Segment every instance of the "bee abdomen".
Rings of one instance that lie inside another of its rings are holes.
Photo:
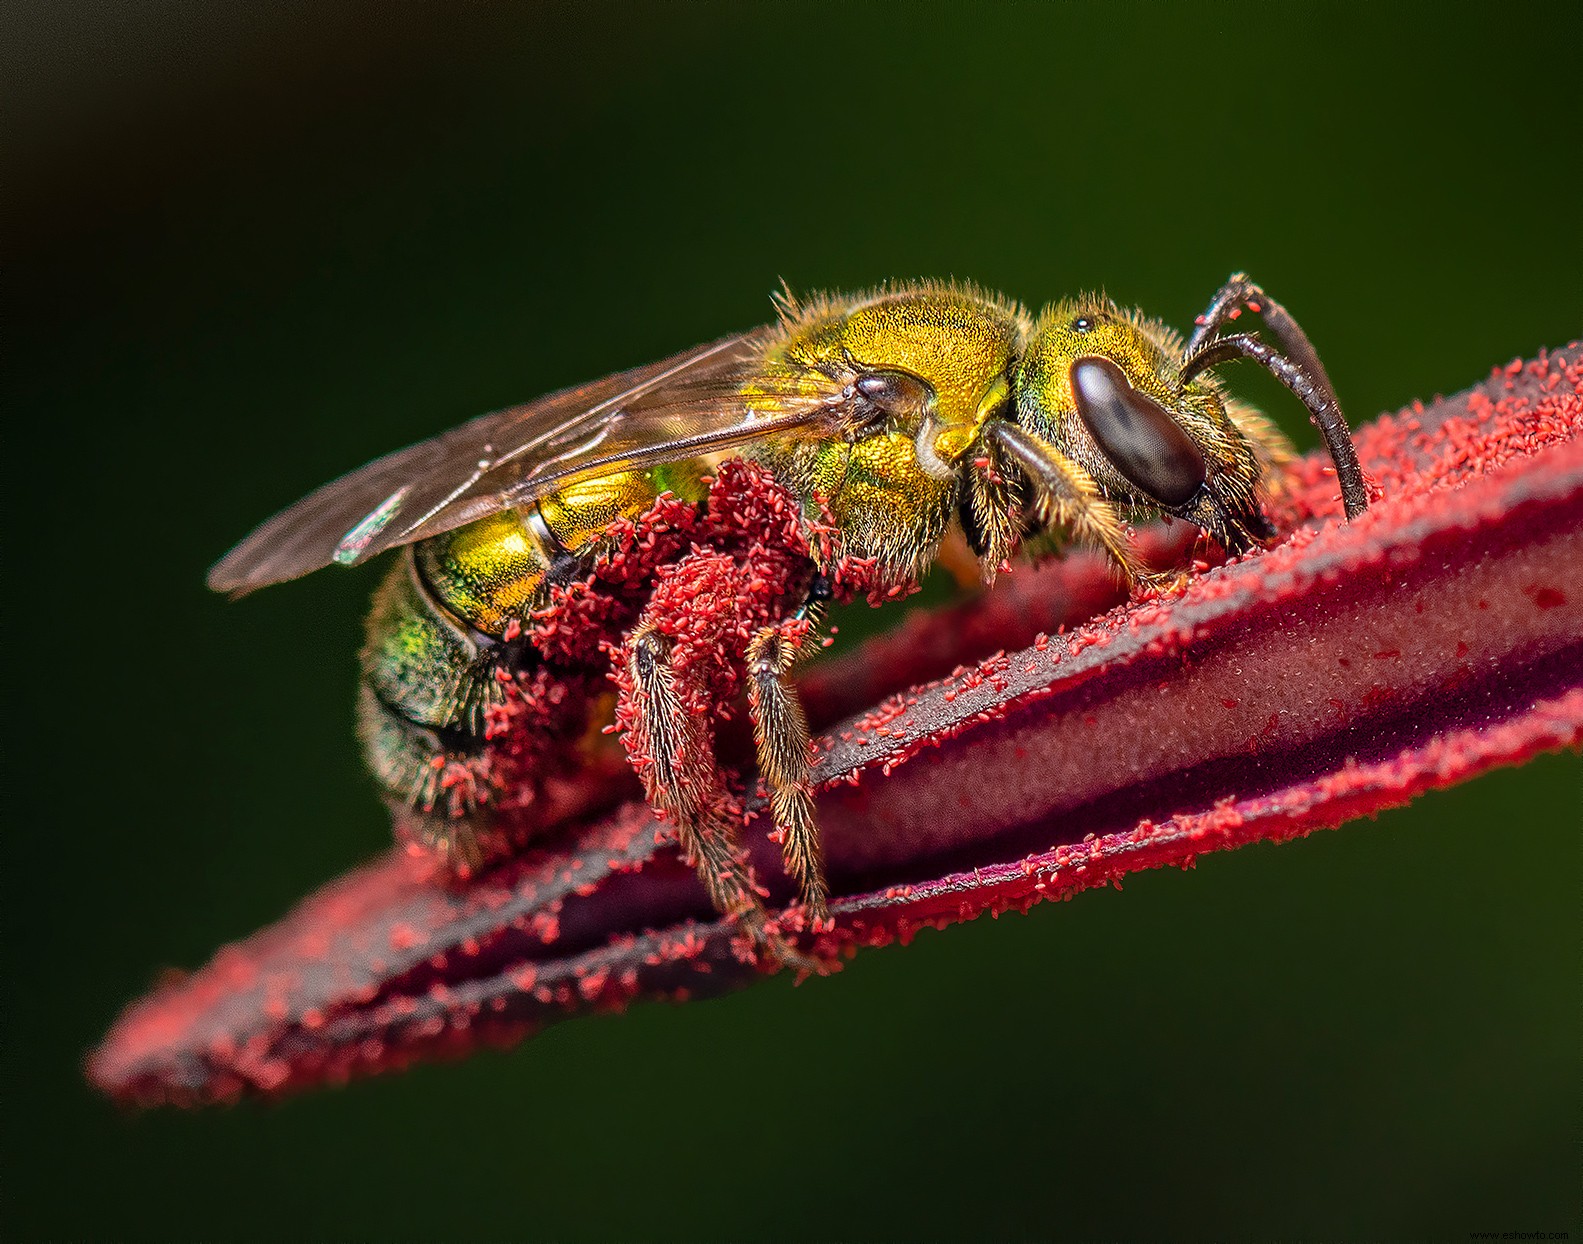
[[[376,593],[367,625],[361,661],[364,684],[384,703],[417,725],[482,733],[484,710],[501,698],[496,674],[505,646],[484,633],[474,631],[430,589],[419,572],[416,554],[408,550],[400,557]]]
[[[546,577],[560,549],[539,515],[537,504],[509,509],[414,545],[413,558],[417,578],[448,613],[482,635],[501,639],[511,621],[521,619],[544,602]]]
[[[366,762],[387,797],[419,808],[432,802],[429,784],[447,762],[468,762],[484,756],[487,711],[505,700],[501,671],[520,672],[540,659],[526,636],[516,637],[512,626],[550,603],[550,587],[587,567],[611,522],[643,513],[664,491],[698,502],[706,495],[700,463],[685,462],[597,477],[405,548],[375,595],[361,657],[363,692],[359,721]]]
[[[470,630],[438,600],[419,574],[415,552],[404,549],[375,595],[361,655],[362,679],[358,721],[365,760],[383,794],[397,803],[420,806],[433,804],[436,775],[446,762],[473,759],[483,754],[486,710],[503,699],[503,688],[496,675],[508,646]]]

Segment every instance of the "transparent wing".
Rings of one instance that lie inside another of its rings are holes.
[[[206,582],[214,590],[239,594],[304,575],[331,563],[354,565],[387,549],[431,536],[541,495],[567,480],[749,444],[769,432],[831,417],[839,386],[816,375],[768,376],[762,356],[771,328],[727,337],[661,361],[479,417],[431,439],[391,453],[324,486],[262,524],[213,567]],[[755,396],[751,406],[742,396],[743,385],[751,379]]]

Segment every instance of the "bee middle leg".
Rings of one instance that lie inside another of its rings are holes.
[[[789,674],[797,654],[798,637],[786,628],[766,626],[757,632],[745,651],[749,678],[749,699],[760,771],[769,790],[771,809],[787,872],[796,883],[813,925],[822,926],[828,919],[828,892],[811,791],[810,737],[805,715]]]
[[[729,798],[716,761],[710,721],[690,710],[681,674],[671,662],[670,643],[658,629],[645,621],[633,631],[626,645],[626,669],[631,689],[627,704],[629,723],[623,740],[645,787],[649,801],[675,824],[683,851],[692,861],[715,909],[735,921],[776,961],[800,971],[818,972],[822,965],[792,949],[772,927],[736,832]]]

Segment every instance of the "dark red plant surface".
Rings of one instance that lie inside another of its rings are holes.
[[[837,928],[810,940],[827,957],[1112,882],[1137,869],[1190,864],[1204,852],[1304,835],[1583,739],[1583,344],[1513,365],[1474,390],[1375,421],[1356,437],[1376,500],[1360,520],[1344,525],[1326,459],[1305,459],[1275,512],[1288,536],[1276,549],[1196,572],[1180,593],[1121,603],[1102,565],[1086,555],[1013,576],[975,605],[921,616],[808,677],[805,690],[816,721],[837,721],[819,741],[819,796]],[[280,921],[128,1008],[88,1063],[89,1078],[105,1092],[135,1103],[193,1104],[298,1088],[516,1040],[555,1020],[644,998],[684,999],[734,989],[758,975],[647,808],[630,802],[458,885],[446,885],[421,855],[395,850],[323,888]],[[789,897],[759,808],[745,833],[776,904]],[[907,687],[959,662],[939,681]],[[1162,540],[1192,538],[1180,525]]]

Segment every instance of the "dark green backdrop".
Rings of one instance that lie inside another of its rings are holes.
[[[257,520],[336,472],[470,415],[764,320],[778,278],[805,288],[928,274],[970,277],[1032,302],[1094,285],[1185,324],[1229,270],[1248,267],[1310,327],[1354,419],[1481,379],[1491,365],[1583,331],[1576,8],[1511,5],[1469,21],[1449,6],[713,7],[302,13],[172,4],[13,9],[6,338],[9,803],[5,839],[5,1222],[12,1238],[1248,1238],[1401,1239],[1578,1227],[1580,765],[1555,757],[1308,842],[1217,857],[1019,918],[980,922],[860,958],[835,979],[564,1026],[522,1048],[265,1107],[127,1117],[88,1092],[81,1056],[162,964],[194,965],[387,841],[351,742],[352,662],[369,574],[328,573],[232,606],[203,592],[204,567]]]

